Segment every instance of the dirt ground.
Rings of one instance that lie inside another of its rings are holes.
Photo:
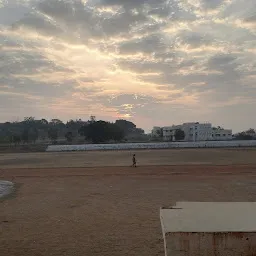
[[[30,153],[20,153],[0,154],[0,168],[42,168],[65,167],[86,167],[121,166],[131,166],[132,154],[136,152],[138,163],[139,165],[144,166],[155,165],[153,166],[166,165],[189,165],[193,164],[202,165],[218,165],[241,164],[256,164],[256,148],[244,148],[222,149],[212,149],[209,148],[205,149],[182,149],[160,150],[149,150],[127,151],[122,151],[78,152]]]
[[[137,151],[140,166],[138,168],[122,167],[129,164],[131,152],[94,152],[43,154],[0,155],[0,179],[12,181],[17,184],[17,192],[6,199],[0,201],[0,255],[21,256],[61,256],[65,255],[76,256],[89,256],[100,255],[113,256],[128,255],[153,256],[164,255],[164,248],[160,225],[159,214],[160,207],[170,205],[178,201],[256,201],[256,150],[212,150]],[[103,168],[103,164],[116,166]],[[47,159],[51,159],[50,163],[43,163]],[[59,168],[66,165],[71,168]],[[85,168],[91,163],[91,168]],[[79,165],[84,167],[76,169]]]

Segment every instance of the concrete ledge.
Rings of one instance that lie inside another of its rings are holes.
[[[112,144],[96,144],[74,145],[51,145],[47,147],[46,151],[49,152],[72,151],[86,151],[109,150],[114,150],[147,149],[161,149],[184,148],[220,148],[231,147],[229,148],[236,147],[256,147],[256,140],[249,141],[212,141],[190,142],[180,142],[158,143],[134,143]]]
[[[256,202],[223,202],[219,203],[203,202],[180,202],[170,208],[164,208],[160,209],[160,216],[166,256],[215,256],[219,255],[224,256],[251,256],[256,254],[256,223],[255,219],[256,213]]]
[[[5,196],[11,193],[12,193],[14,186],[14,184],[12,182],[0,180],[0,198]]]

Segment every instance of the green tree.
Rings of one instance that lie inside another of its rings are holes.
[[[163,138],[163,128],[160,128],[160,129],[156,131],[156,132],[160,138]]]
[[[60,129],[65,127],[65,125],[61,120],[57,119],[52,119],[49,124],[51,126],[60,128]]]
[[[109,139],[116,141],[121,141],[124,137],[124,132],[120,127],[113,123],[108,123],[108,133]]]
[[[13,141],[15,145],[20,144],[21,140],[21,139],[19,135],[14,135],[13,137]]]
[[[39,136],[38,129],[34,127],[35,128],[30,129],[29,133],[29,137],[33,143],[35,143]]]
[[[237,134],[235,138],[237,140],[253,140],[253,136],[250,135],[245,132],[241,132]]]
[[[48,131],[48,138],[51,140],[52,144],[56,144],[57,143],[58,135],[58,129],[57,129],[53,127],[51,127]]]
[[[136,127],[136,125],[135,124],[131,122],[126,120],[120,119],[121,120],[117,120],[116,119],[115,124],[118,126],[124,131],[125,135],[126,135],[135,131]]]
[[[22,142],[25,143],[29,143],[29,131],[27,128],[23,130],[21,137]]]
[[[35,121],[35,118],[33,117],[24,117],[24,122],[30,123]]]
[[[73,139],[73,135],[71,131],[67,132],[65,135],[66,140],[67,138],[67,142],[72,143]]]
[[[79,131],[86,139],[90,140],[94,143],[102,143],[111,140],[119,141],[123,139],[124,135],[123,131],[120,127],[115,124],[103,121],[96,121],[82,127]]]
[[[20,136],[17,134],[11,134],[9,137],[9,141],[10,143],[14,143],[16,147],[17,144],[20,144],[21,140]]]
[[[23,131],[21,135],[21,139],[23,142],[24,143],[34,142],[35,143],[39,136],[39,134],[37,128],[35,127],[29,128],[31,127],[26,127]]]
[[[256,135],[256,133],[254,129],[252,128],[248,129],[245,133],[251,135]]]
[[[179,141],[184,140],[185,136],[185,132],[183,130],[179,129],[178,128],[175,132],[175,140]]]

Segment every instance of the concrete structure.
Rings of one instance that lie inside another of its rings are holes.
[[[160,211],[160,216],[166,256],[251,256],[256,255],[256,223],[255,219],[256,213],[256,202],[227,202],[216,203],[204,202],[181,202],[170,208],[162,208]]]
[[[232,138],[232,130],[229,130],[213,128],[211,124],[209,123],[189,122],[191,123],[184,123],[181,125],[176,125],[163,127],[163,140],[166,141],[174,141],[176,140],[175,135],[176,129],[180,129],[184,131],[185,135],[184,141],[203,141],[220,140],[218,141],[227,140],[231,140]],[[154,127],[152,131],[152,136],[157,133],[157,129],[162,129],[159,127]]]
[[[197,122],[195,123],[185,123],[182,125],[182,129],[185,133],[185,141],[205,141],[212,140],[212,125],[209,123],[201,123]]]
[[[12,182],[0,180],[0,198],[9,194],[13,191],[14,184]]]
[[[182,126],[180,125],[172,125],[174,126],[169,126],[163,127],[163,140],[168,141],[174,141],[176,140],[175,135],[176,130],[181,129],[182,129]]]
[[[228,129],[213,129],[212,132],[212,139],[215,140],[221,141],[222,140],[232,140],[232,130]]]
[[[176,142],[154,143],[134,143],[112,144],[96,144],[74,145],[52,145],[47,147],[46,152],[72,151],[82,151],[105,150],[128,150],[135,149],[133,150],[144,149],[161,149],[184,148],[212,148],[235,147],[256,147],[256,140],[245,140],[243,141],[236,140],[232,141],[212,141],[190,142]]]

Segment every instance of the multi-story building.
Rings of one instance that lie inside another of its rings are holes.
[[[212,131],[212,140],[219,140],[217,141],[224,140],[232,140],[232,130],[230,129],[219,129],[213,128]]]
[[[231,140],[232,138],[232,130],[228,130],[220,128],[213,128],[211,124],[209,123],[189,122],[191,123],[184,123],[181,125],[177,125],[162,127],[163,133],[163,140],[168,141],[174,141],[176,140],[175,136],[176,130],[180,129],[180,130],[184,131],[185,135],[184,141],[199,141],[220,140]],[[157,132],[161,128],[159,127],[154,127],[152,131],[152,137],[154,133],[155,134],[159,134],[161,133]]]
[[[212,127],[210,123],[202,123],[196,122],[194,123],[185,123],[181,126],[183,127],[182,129],[185,133],[185,141],[204,141],[211,140],[212,138]]]
[[[163,140],[168,141],[175,141],[175,134],[176,130],[183,128],[180,126],[182,125],[175,125],[171,126],[167,126],[162,128],[163,130]]]

